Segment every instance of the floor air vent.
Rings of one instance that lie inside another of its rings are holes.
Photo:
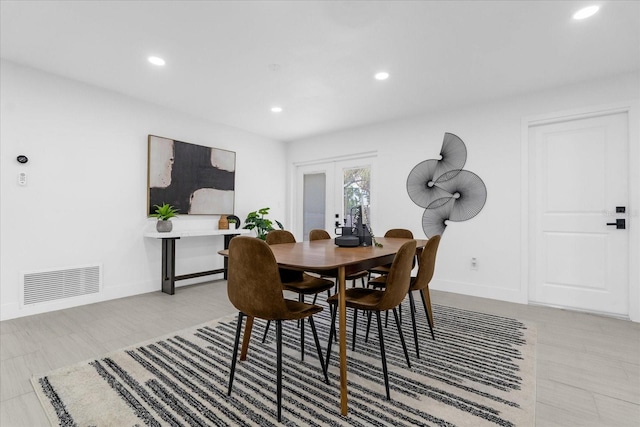
[[[23,287],[24,305],[26,306],[39,303],[64,299],[84,295],[100,293],[102,278],[101,269],[101,265],[93,265],[91,266],[27,273],[23,273]]]

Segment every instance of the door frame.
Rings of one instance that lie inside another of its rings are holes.
[[[377,200],[377,163],[378,151],[368,151],[366,152],[356,153],[347,155],[343,155],[305,161],[291,163],[289,194],[288,202],[289,206],[289,217],[292,225],[291,229],[297,234],[299,229],[303,228],[298,222],[298,212],[301,208],[297,202],[297,191],[298,187],[301,183],[298,182],[298,168],[303,167],[329,163],[363,159],[368,161],[371,165],[371,198]],[[375,204],[370,207],[372,217],[375,219],[377,215],[377,208]],[[301,237],[296,235],[296,238],[302,241]],[[332,234],[332,230],[327,230]]]
[[[531,269],[535,267],[531,265],[531,252],[529,248],[531,239],[533,238],[530,223],[531,218],[530,207],[530,186],[532,182],[532,167],[529,152],[531,142],[529,138],[529,130],[532,126],[594,117],[626,112],[628,116],[628,139],[629,193],[629,251],[628,255],[629,301],[629,319],[635,322],[640,322],[640,265],[637,261],[640,257],[640,130],[639,104],[638,100],[582,108],[555,112],[525,117],[521,120],[521,265],[520,294],[522,303],[529,303],[529,290]]]

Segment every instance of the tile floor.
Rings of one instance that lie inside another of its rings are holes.
[[[226,296],[226,281],[217,281],[179,288],[173,296],[156,292],[33,316],[0,322],[0,427],[33,427],[49,425],[29,381],[32,376],[98,356],[107,352],[216,318],[235,313]],[[432,291],[432,302],[516,318],[536,324],[538,329],[536,419],[536,426],[640,426],[640,324],[622,320],[553,308],[515,304],[442,292]]]

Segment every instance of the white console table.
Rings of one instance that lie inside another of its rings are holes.
[[[231,229],[225,230],[205,229],[199,230],[188,230],[165,232],[150,231],[144,233],[144,237],[158,239],[162,239],[162,261],[161,284],[162,292],[172,295],[175,293],[175,281],[188,279],[215,274],[223,273],[226,280],[227,276],[228,259],[225,256],[224,263],[224,268],[176,276],[175,273],[175,243],[177,239],[189,237],[217,236],[219,235],[224,236],[224,248],[228,250],[229,242],[234,236],[242,234],[249,234],[251,230],[241,229]]]

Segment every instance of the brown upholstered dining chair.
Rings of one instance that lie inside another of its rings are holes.
[[[330,296],[330,291],[334,285],[333,281],[311,275],[301,271],[279,268],[282,285],[284,289],[298,294],[298,298],[300,302],[304,302],[305,295],[314,295],[313,303],[315,304],[317,294],[322,292],[327,291],[327,296]],[[284,230],[273,230],[268,233],[266,237],[266,244],[271,245],[296,242],[295,238],[291,232]],[[304,359],[304,328],[301,328],[301,355],[303,361]],[[267,322],[263,338],[263,342],[265,341],[271,322]]]
[[[369,280],[366,287],[383,288],[386,282],[385,277],[388,273],[391,264],[374,267],[375,268],[369,269]],[[388,230],[383,237],[413,239],[414,237],[412,232],[407,229],[396,228]],[[416,264],[416,257],[414,256],[412,263],[412,270]],[[388,317],[388,312],[385,315],[385,326],[386,328]],[[402,321],[402,311],[400,306],[399,316]],[[378,277],[372,279],[371,274],[377,274]],[[369,319],[370,321],[370,314]]]
[[[386,286],[384,290],[357,287],[347,289],[345,296],[346,307],[354,309],[352,348],[355,349],[357,318],[357,311],[373,312],[376,314],[381,357],[387,399],[390,399],[390,394],[381,315],[381,311],[393,310],[398,332],[403,348],[408,367],[411,367],[408,353],[398,315],[397,308],[406,296],[409,290],[412,266],[412,261],[416,251],[416,241],[412,240],[403,244],[397,253],[389,270]],[[331,355],[332,338],[335,331],[335,321],[337,308],[332,310],[332,325],[329,336],[326,363],[328,368]],[[338,295],[334,295],[327,300],[333,305],[338,304]]]
[[[322,229],[314,229],[309,232],[309,241],[332,239],[330,235],[326,230]],[[351,280],[353,288],[355,286],[356,280],[360,279],[363,287],[365,286],[365,280],[369,275],[368,271],[362,271],[347,275],[344,280],[348,281]],[[334,289],[334,293],[337,292],[337,280],[336,282],[336,288]],[[335,276],[328,276],[323,274],[323,277],[331,277],[335,278]]]
[[[409,293],[414,338],[417,358],[420,358],[416,321],[415,317],[416,309],[413,294],[414,290],[420,292],[432,339],[435,340],[434,329],[434,324],[429,289],[429,284],[433,277],[435,270],[435,265],[437,252],[441,237],[440,235],[436,235],[429,238],[425,247],[420,255],[418,272],[416,276],[411,278],[411,283]]]
[[[434,275],[436,258],[441,236],[435,235],[428,239],[427,243],[421,253],[419,259],[417,276],[411,276],[410,288],[408,293],[409,297],[414,339],[417,358],[420,359],[416,318],[415,317],[416,310],[415,301],[413,295],[414,290],[420,292],[432,339],[435,340],[433,315],[432,310],[429,289],[429,285]],[[386,287],[386,276],[381,276],[373,279],[369,283],[375,288]]]
[[[276,322],[277,347],[277,421],[281,420],[282,374],[282,320],[301,320],[308,319],[314,338],[325,381],[329,382],[318,337],[313,319],[313,315],[322,311],[322,307],[284,298],[283,289],[274,255],[266,243],[257,238],[245,236],[236,236],[229,244],[228,280],[227,289],[229,300],[239,311],[229,380],[228,395],[231,394],[236,364],[242,324],[245,316],[263,319]]]
[[[395,238],[402,238],[413,239],[414,237],[412,232],[407,229],[403,229],[397,228],[395,229],[390,229],[385,233],[384,237]],[[369,273],[372,273],[380,275],[384,275],[388,274],[391,263],[387,265],[384,265],[375,267],[371,269],[369,269]],[[415,266],[415,260],[414,258],[413,266]]]

